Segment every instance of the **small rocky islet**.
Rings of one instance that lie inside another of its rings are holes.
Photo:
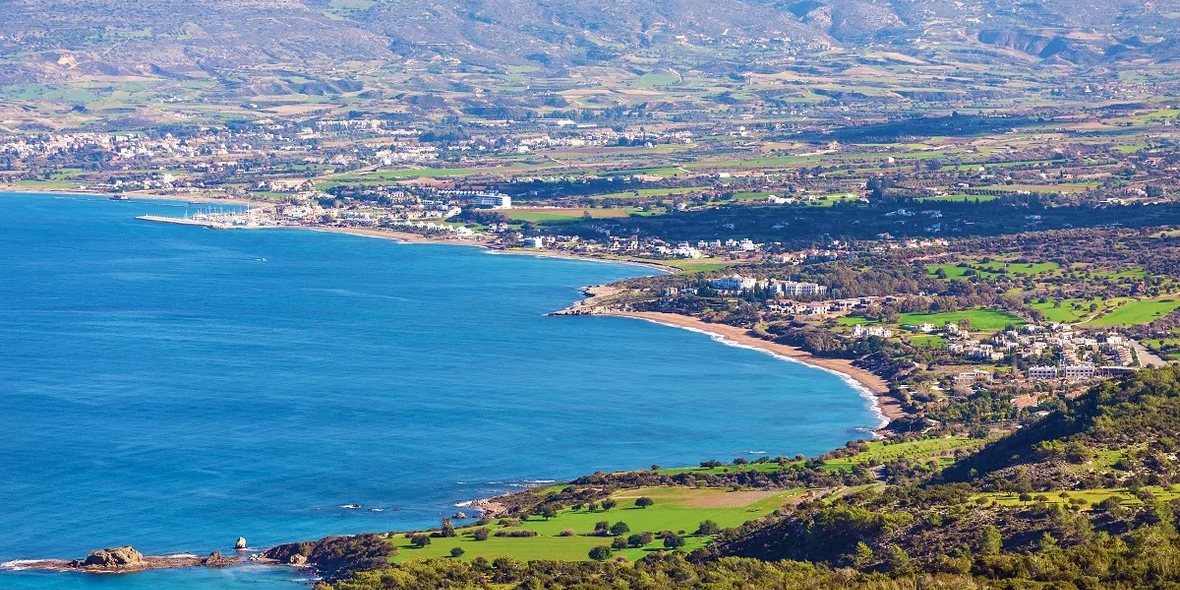
[[[240,563],[243,559],[239,556],[225,557],[217,549],[204,558],[189,554],[181,554],[161,556],[146,556],[130,545],[92,550],[86,558],[69,560],[57,559],[26,561],[21,564],[22,569],[36,569],[62,571],[75,571],[99,573],[128,573],[148,570],[193,567],[224,567]]]
[[[72,571],[88,573],[130,573],[160,569],[207,567],[215,568],[233,566],[247,563],[308,568],[314,573],[327,579],[335,579],[356,571],[388,562],[393,550],[381,535],[361,534],[346,536],[334,536],[315,541],[282,544],[259,552],[248,551],[245,539],[241,537],[235,542],[236,554],[229,557],[216,550],[205,557],[188,554],[146,556],[130,545],[92,550],[84,559],[53,559],[20,561],[20,569],[55,571]]]

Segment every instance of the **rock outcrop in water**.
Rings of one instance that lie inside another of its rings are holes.
[[[144,562],[144,555],[129,545],[124,547],[100,549],[92,551],[84,560],[71,562],[84,569],[142,569]]]
[[[223,557],[219,551],[214,551],[206,558],[186,554],[162,556],[145,556],[129,545],[120,547],[92,550],[85,559],[64,560],[56,559],[21,562],[21,569],[115,573],[127,573],[148,570],[193,567],[223,567],[240,563],[241,559]]]

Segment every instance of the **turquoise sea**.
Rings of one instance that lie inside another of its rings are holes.
[[[543,316],[579,298],[578,287],[651,273],[635,266],[505,255],[470,247],[402,244],[387,240],[295,230],[221,231],[136,221],[136,214],[182,215],[184,203],[0,193],[0,560],[83,556],[92,548],[128,544],[150,554],[227,550],[240,534],[254,547],[336,534],[426,527],[455,512],[459,502],[599,470],[694,464],[705,459],[820,453],[866,435],[877,419],[857,392],[833,374],[717,342],[705,335],[629,319]],[[120,577],[0,571],[0,588],[217,589],[305,587],[291,570],[245,567],[214,571],[162,571]]]

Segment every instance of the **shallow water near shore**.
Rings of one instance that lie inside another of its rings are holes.
[[[861,437],[877,422],[864,400],[836,375],[715,342],[707,335],[621,318],[543,316],[578,299],[578,287],[651,273],[647,268],[584,261],[491,255],[479,248],[401,244],[386,240],[295,230],[217,231],[136,221],[136,214],[182,215],[184,204],[0,193],[0,560],[82,556],[95,547],[130,544],[148,554],[228,550],[240,534],[255,548],[334,534],[430,527],[456,511],[455,503],[599,470],[694,464],[702,460],[819,453]],[[0,572],[0,588],[276,588],[301,586],[292,570],[245,567],[226,570],[178,570],[119,576]]]

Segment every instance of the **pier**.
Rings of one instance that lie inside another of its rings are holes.
[[[269,211],[261,208],[256,208],[240,212],[200,212],[182,217],[151,215],[136,216],[136,219],[152,222],[199,226],[214,229],[250,229],[270,227],[278,227],[279,223]]]

